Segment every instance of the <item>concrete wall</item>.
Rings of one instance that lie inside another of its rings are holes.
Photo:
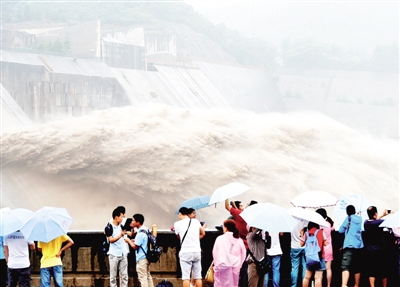
[[[66,116],[80,116],[88,114],[93,110],[98,110],[110,108],[112,104],[113,92],[118,83],[112,78],[108,79],[99,77],[80,75],[52,73],[42,66],[30,65],[2,62],[2,82],[5,88],[29,118],[36,122],[62,118]]]
[[[68,235],[73,239],[75,243],[72,248],[66,251],[63,257],[64,283],[66,287],[109,287],[109,274],[108,257],[103,256],[102,247],[102,243],[105,237],[100,231],[98,232],[72,232]],[[163,250],[160,262],[151,264],[151,272],[155,286],[163,279],[167,279],[177,286],[182,286],[180,269],[177,255],[179,251],[179,243],[174,233],[170,231],[158,231],[158,241]],[[290,272],[291,268],[290,259],[290,233],[285,233],[280,239],[281,246],[283,253],[281,260],[280,276],[281,278],[281,287],[290,286]],[[332,287],[336,287],[340,286],[341,280],[341,273],[340,266],[342,254],[341,253],[341,248],[344,237],[335,231],[332,236],[334,255],[334,260],[332,264],[333,274],[333,282]],[[387,233],[387,239],[389,251],[386,260],[389,266],[388,273],[388,287],[399,287],[400,283],[396,277],[397,271],[397,251],[393,243],[391,235]],[[212,261],[212,249],[214,244],[215,238],[221,234],[219,231],[213,230],[206,232],[206,236],[201,240],[202,254],[203,278]],[[32,287],[40,287],[39,275],[40,269],[40,253],[35,251],[31,253],[32,281]],[[129,286],[140,286],[135,271],[135,255],[132,248],[128,257],[129,265]],[[361,286],[368,286],[367,278],[363,272]],[[364,266],[371,263],[365,257],[362,261]],[[327,286],[324,282],[323,286]]]

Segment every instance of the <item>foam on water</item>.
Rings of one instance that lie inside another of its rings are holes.
[[[75,219],[71,229],[102,229],[117,205],[126,205],[128,217],[135,213],[144,213],[148,227],[155,222],[161,228],[169,228],[177,218],[174,212],[182,201],[198,195],[210,195],[219,186],[235,181],[249,185],[252,189],[236,199],[246,202],[252,199],[262,202],[270,202],[289,208],[291,199],[300,192],[311,190],[323,190],[338,196],[349,194],[363,194],[380,209],[389,207],[398,210],[399,197],[398,142],[370,138],[324,116],[316,114],[270,114],[260,115],[229,110],[190,110],[161,105],[149,105],[140,107],[127,107],[96,112],[89,116],[61,121],[33,127],[17,133],[2,134],[3,204],[12,208],[25,207],[35,210],[47,205],[65,207]],[[201,217],[211,226],[221,223],[228,215],[222,204],[201,210]]]

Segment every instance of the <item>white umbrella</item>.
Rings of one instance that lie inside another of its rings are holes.
[[[24,235],[28,241],[40,241],[46,243],[62,235],[66,234],[73,220],[68,213],[65,208],[43,207],[30,216],[24,225],[20,230]]]
[[[295,207],[288,210],[288,213],[292,215],[295,219],[300,220],[305,220],[310,222],[310,221],[320,225],[321,226],[326,227],[330,227],[329,223],[324,219],[321,215],[314,211],[308,210],[304,208],[299,207]]]
[[[362,218],[362,222],[363,222],[368,219],[367,209],[373,204],[361,194],[355,194],[357,195],[352,195],[344,196],[340,197],[336,205],[333,210],[333,215],[338,223],[341,225],[346,218],[347,217],[346,208],[349,204],[354,206],[356,210],[356,214],[360,215]],[[364,226],[362,223],[362,230],[364,230]]]
[[[0,236],[5,236],[10,234],[20,229],[25,223],[29,217],[29,216],[34,213],[30,210],[22,208],[16,208],[18,209],[7,210],[1,213]]]
[[[291,232],[297,223],[295,219],[282,207],[269,203],[260,203],[249,206],[239,214],[246,222],[250,226],[254,227],[270,232]]]
[[[322,207],[333,206],[337,203],[338,199],[336,197],[329,193],[324,191],[315,190],[311,191],[304,192],[298,195],[294,198],[292,199],[291,204],[295,206],[295,207],[318,208]]]
[[[211,196],[209,203],[209,205],[223,201],[227,199],[241,194],[251,189],[250,187],[241,183],[237,182],[234,182],[220,187],[215,190]]]
[[[398,212],[391,214],[385,217],[383,222],[378,226],[380,227],[384,227],[395,228],[400,227],[400,213]]]
[[[5,212],[10,210],[10,208],[8,207],[3,207],[5,208],[1,208],[0,211],[0,217],[1,215],[1,214]]]

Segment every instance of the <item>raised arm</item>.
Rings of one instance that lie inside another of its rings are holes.
[[[229,203],[229,199],[226,199],[225,202],[225,206],[226,210],[230,211],[230,207],[231,208]]]
[[[378,220],[387,215],[388,215],[387,211],[389,210],[385,209],[381,215],[377,217]]]

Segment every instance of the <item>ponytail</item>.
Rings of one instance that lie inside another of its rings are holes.
[[[333,220],[329,217],[328,218],[327,213],[325,209],[324,208],[320,208],[315,211],[320,214],[325,220],[331,224],[332,227],[334,224]]]
[[[330,217],[326,217],[326,219],[325,220],[330,223],[333,228],[334,222]]]
[[[234,238],[239,238],[239,232],[237,228],[236,229],[236,224],[234,220],[230,219],[226,220],[225,220],[223,224],[226,227],[228,231],[233,233]]]

